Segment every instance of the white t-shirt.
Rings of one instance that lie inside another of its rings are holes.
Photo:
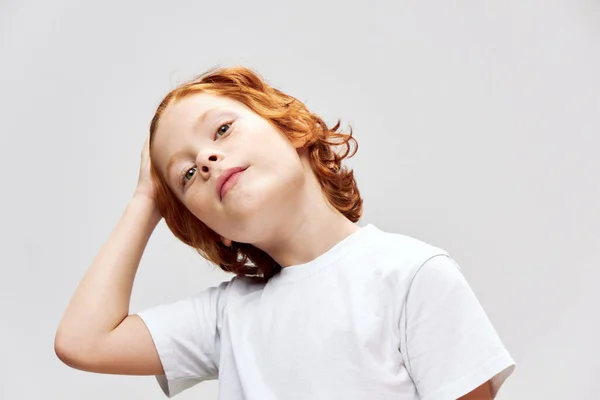
[[[391,400],[454,400],[491,379],[494,396],[514,368],[514,362],[498,336],[473,292],[454,261],[445,251],[408,236],[384,232],[371,224],[361,228],[312,261],[285,268],[265,284],[255,283],[244,277],[237,277],[175,303],[160,305],[139,313],[151,333],[165,372],[156,378],[165,394],[170,397],[204,380],[219,379],[219,399],[228,400],[364,399]]]

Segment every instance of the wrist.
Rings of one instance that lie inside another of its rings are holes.
[[[153,223],[157,223],[163,218],[158,207],[155,200],[143,194],[135,194],[131,200],[128,206],[136,209],[148,214],[150,219]]]

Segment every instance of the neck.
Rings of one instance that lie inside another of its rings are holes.
[[[287,218],[284,225],[273,230],[273,234],[267,243],[255,243],[254,245],[267,253],[283,268],[308,262],[313,260],[327,251],[351,234],[360,228],[349,220],[329,203],[322,191],[319,183],[311,171],[300,194],[296,198],[291,217]]]

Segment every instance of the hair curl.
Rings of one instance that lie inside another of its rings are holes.
[[[244,67],[226,68],[213,68],[170,91],[159,105],[150,125],[150,148],[162,113],[170,104],[187,96],[200,93],[207,93],[229,97],[244,104],[284,133],[290,139],[302,139],[308,151],[310,164],[328,201],[341,213],[352,222],[358,221],[362,214],[362,200],[352,171],[342,166],[342,160],[353,156],[358,149],[358,144],[352,136],[352,127],[348,135],[339,131],[340,120],[330,129],[319,116],[310,112],[302,102],[267,84],[256,72]],[[151,173],[157,192],[157,203],[165,222],[176,237],[196,250],[201,256],[219,266],[223,271],[265,282],[281,270],[281,266],[265,252],[250,244],[233,242],[231,247],[224,246],[219,235],[194,216],[176,197],[158,171],[152,166]],[[335,146],[340,146],[344,149],[339,154],[334,151]],[[355,145],[352,151],[350,141]]]

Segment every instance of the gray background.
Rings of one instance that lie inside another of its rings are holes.
[[[0,293],[0,399],[163,399],[154,378],[90,374],[68,368],[56,358],[53,348],[54,333],[73,290],[120,217],[136,186],[141,148],[153,113],[163,95],[177,84],[213,66],[242,64],[257,69],[271,84],[299,98],[331,124],[340,116],[344,127],[353,126],[360,150],[347,164],[355,170],[366,208],[360,224],[373,223],[384,230],[408,234],[447,249],[456,258],[518,366],[500,393],[499,399],[597,399],[599,298],[596,290],[600,257],[600,161],[598,155],[600,121],[600,4],[596,1],[367,1],[106,2],[1,0],[0,7],[0,119],[2,239]],[[216,270],[172,236],[162,221],[147,246],[134,287],[131,312],[176,299],[231,277]],[[203,383],[177,397],[183,399],[217,399],[217,381]]]

